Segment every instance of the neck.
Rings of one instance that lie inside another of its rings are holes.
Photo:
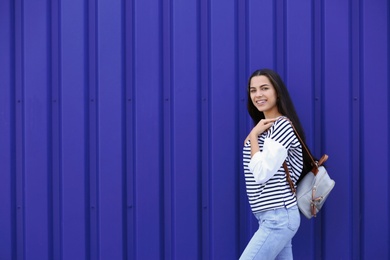
[[[282,114],[277,111],[273,111],[275,112],[267,112],[269,113],[264,112],[264,115],[266,119],[275,118],[282,116]]]

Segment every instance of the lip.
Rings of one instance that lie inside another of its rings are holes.
[[[258,105],[263,105],[267,102],[266,101],[265,99],[259,99],[261,100],[257,100],[254,102]]]

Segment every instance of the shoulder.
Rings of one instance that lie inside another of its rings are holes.
[[[269,130],[269,136],[275,138],[286,135],[290,136],[294,131],[289,119],[286,117],[282,116],[278,118],[277,119],[274,123]]]
[[[275,129],[279,129],[281,128],[287,130],[292,129],[292,127],[290,121],[287,117],[283,116],[279,116],[281,117],[278,117],[276,121],[274,122],[273,127]]]
[[[292,142],[296,139],[296,134],[295,136],[294,130],[289,119],[288,118],[283,116],[284,117],[279,117],[274,123],[270,130],[270,134],[269,137],[281,143],[286,147],[289,147]]]

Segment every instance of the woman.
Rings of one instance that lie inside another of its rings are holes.
[[[255,124],[245,141],[243,151],[243,161],[247,194],[251,208],[259,223],[259,228],[253,236],[239,259],[293,259],[291,240],[297,231],[300,224],[300,215],[297,205],[296,195],[292,190],[286,178],[286,173],[283,167],[285,161],[295,187],[303,172],[310,170],[310,161],[302,152],[302,146],[294,132],[291,122],[303,140],[305,136],[287,89],[277,72],[267,69],[262,69],[254,72],[249,79],[248,86],[248,111]]]

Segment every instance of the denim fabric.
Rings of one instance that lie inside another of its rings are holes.
[[[253,236],[241,256],[239,260],[250,260],[259,259],[263,260],[284,259],[293,259],[291,240],[296,233],[300,225],[300,214],[297,206],[288,209],[284,208],[269,210],[255,214],[255,216],[258,220],[259,224],[259,228]]]

